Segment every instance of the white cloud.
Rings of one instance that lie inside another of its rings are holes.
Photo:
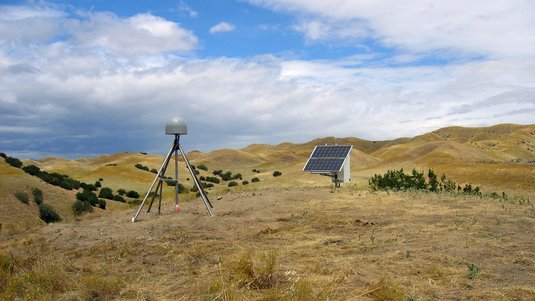
[[[0,46],[11,46],[16,47],[24,43],[45,42],[51,39],[61,30],[62,24],[63,12],[51,8],[43,7],[7,6],[0,5]]]
[[[198,43],[197,39],[193,33],[183,28],[178,24],[150,14],[138,14],[126,19],[121,19],[114,15],[109,13],[97,13],[91,15],[88,20],[73,22],[69,30],[76,44],[85,47],[98,47],[124,54],[134,54],[145,53],[152,54],[170,51],[188,52],[196,48]]]
[[[177,10],[181,13],[189,16],[190,17],[194,18],[198,16],[198,12],[192,9],[188,4],[183,1],[180,1]]]
[[[277,11],[285,11],[295,13],[298,20],[295,29],[304,34],[307,39],[316,41],[343,40],[352,38],[355,44],[362,42],[362,38],[372,38],[388,46],[396,47],[413,52],[426,52],[440,50],[445,50],[464,55],[482,55],[496,58],[503,57],[531,57],[535,50],[535,2],[522,0],[472,1],[455,0],[451,1],[432,1],[420,0],[398,1],[379,1],[371,0],[353,1],[337,0],[333,1],[313,0],[250,0],[251,3],[264,6]]]
[[[532,123],[535,109],[535,60],[508,59],[454,65],[446,67],[425,66],[419,67],[356,66],[348,67],[348,60],[316,61],[284,60],[268,56],[248,59],[184,59],[162,56],[122,58],[126,61],[118,64],[116,56],[105,54],[98,57],[59,45],[52,45],[42,51],[44,58],[21,58],[39,72],[15,72],[0,77],[0,89],[9,98],[2,102],[3,111],[0,115],[0,127],[5,131],[27,135],[40,147],[49,151],[54,143],[66,147],[56,152],[80,153],[69,142],[95,145],[96,152],[118,152],[128,147],[144,150],[158,144],[161,148],[149,150],[163,152],[167,144],[161,130],[165,120],[176,115],[182,116],[189,122],[191,135],[187,137],[190,148],[210,149],[226,147],[238,147],[257,142],[305,141],[320,136],[356,136],[372,139],[382,139],[414,135],[448,125],[463,125],[467,126],[490,125],[500,122]],[[46,137],[35,134],[24,128],[29,124],[55,134]],[[0,72],[10,72],[6,65]],[[11,65],[22,63],[12,59]],[[81,138],[80,133],[93,135]]]
[[[149,14],[138,14],[128,18],[121,18],[111,13],[85,13],[81,19],[69,17],[63,12],[48,7],[0,6],[0,46],[10,47],[19,52],[29,50],[20,47],[39,43],[62,42],[77,47],[97,49],[101,51],[112,51],[120,55],[153,54],[164,52],[176,52],[183,53],[193,51],[198,45],[198,39],[192,32],[183,28],[177,23]]]
[[[211,27],[209,30],[210,33],[213,34],[225,32],[230,32],[235,30],[235,26],[229,23],[225,22],[221,22]]]

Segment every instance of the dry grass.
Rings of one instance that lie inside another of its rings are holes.
[[[2,281],[10,288],[2,292],[3,296],[41,296],[37,299],[100,300],[126,299],[132,300],[412,300],[490,299],[495,300],[528,300],[535,298],[534,230],[535,212],[527,201],[515,202],[415,192],[399,193],[374,193],[348,188],[332,192],[328,187],[315,189],[263,190],[224,195],[222,200],[214,200],[216,216],[209,219],[199,201],[185,203],[179,215],[173,212],[172,201],[168,200],[161,216],[142,214],[138,223],[130,223],[132,211],[114,213],[111,217],[92,218],[75,223],[50,225],[32,235],[22,235],[2,244]],[[13,271],[11,262],[27,262],[17,258],[29,250],[39,250],[37,259]],[[20,283],[26,277],[43,280]],[[62,286],[54,279],[62,279]]]

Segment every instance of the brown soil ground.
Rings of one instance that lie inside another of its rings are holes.
[[[376,193],[348,188],[335,191],[325,187],[247,191],[226,194],[219,200],[212,196],[216,216],[209,217],[200,199],[183,203],[181,212],[176,213],[172,203],[164,204],[162,215],[141,213],[138,223],[129,222],[136,209],[114,212],[106,216],[88,216],[72,223],[51,224],[32,233],[0,240],[0,282],[7,286],[0,298],[68,300],[498,300],[535,300],[535,208],[526,198],[511,198],[504,200],[416,192],[394,193]]]

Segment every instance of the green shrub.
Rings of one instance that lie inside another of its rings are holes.
[[[98,204],[99,208],[103,209],[104,211],[106,208],[106,201],[103,199],[99,199]]]
[[[157,174],[158,172],[158,170],[153,168],[153,169],[150,170],[151,173]]]
[[[204,179],[208,182],[215,183],[215,184],[219,184],[220,182],[219,178],[215,177],[208,176]]]
[[[139,169],[147,171],[150,171],[148,167],[138,163],[139,164],[135,164],[134,166]]]
[[[76,195],[77,200],[79,200],[83,202],[86,202],[93,206],[97,206],[99,203],[99,201],[97,195],[91,191],[87,190],[83,190],[83,192],[80,192],[76,194]]]
[[[39,189],[37,188],[33,188],[32,190],[32,194],[34,198],[34,202],[38,205],[40,205],[44,200],[43,196],[43,192]]]
[[[124,196],[126,194],[126,190],[121,188],[122,189],[117,190],[117,193],[122,196]]]
[[[0,151],[0,157],[1,157],[5,159],[7,158],[7,155],[5,153],[1,153]]]
[[[197,166],[197,168],[205,171],[208,171],[208,169],[205,165],[201,164]]]
[[[103,187],[102,189],[101,187],[98,197],[100,198],[104,198],[108,199],[113,200],[113,193],[112,189],[111,189],[107,187]]]
[[[242,185],[247,185],[250,183],[246,180],[244,180],[243,182],[242,180]]]
[[[102,186],[100,182],[101,181],[96,181],[94,185],[96,186],[94,187],[100,188]]]
[[[282,175],[283,174],[279,171],[275,171],[273,174],[273,177],[277,177]]]
[[[94,185],[92,184],[82,183],[81,182],[80,187],[84,189],[84,190],[95,191],[97,190],[97,187]]]
[[[253,178],[252,178],[251,182],[254,183],[258,182],[261,180],[259,178],[255,177]]]
[[[101,179],[100,177],[98,181],[102,181],[105,180],[101,177]]]
[[[78,199],[77,199],[72,206],[73,211],[75,215],[80,215],[85,212],[92,212],[93,210],[92,206],[91,205],[88,201],[82,201]]]
[[[7,163],[12,166],[16,168],[21,168],[23,164],[19,159],[7,156],[9,157],[5,158],[6,163]]]
[[[53,207],[49,205],[44,203],[40,203],[39,206],[39,215],[42,220],[47,223],[52,223],[61,221],[62,219],[59,214],[55,211]]]
[[[114,201],[116,201],[125,203],[126,201],[122,196],[118,195],[114,195],[113,198]]]
[[[136,191],[130,190],[132,191],[128,191],[126,195],[127,197],[132,198],[138,198],[140,197],[139,193],[136,192]]]
[[[206,178],[204,176],[201,176],[200,175],[199,180],[204,181],[206,181]]]
[[[40,168],[34,165],[30,165],[22,168],[25,172],[33,176],[36,176],[40,174]]]
[[[228,187],[232,187],[240,185],[238,183],[234,181],[230,181],[228,184]]]
[[[16,192],[14,195],[18,200],[25,204],[28,204],[29,202],[29,197],[27,193],[23,192]]]

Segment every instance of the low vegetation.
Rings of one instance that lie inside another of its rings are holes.
[[[32,190],[32,194],[34,198],[34,202],[38,205],[40,205],[44,200],[43,193],[40,189],[36,188],[33,188]]]
[[[16,192],[14,195],[18,200],[25,204],[28,204],[30,200],[28,194],[25,192]]]
[[[62,220],[61,216],[57,213],[51,205],[45,203],[41,203],[40,205],[39,203],[39,216],[43,221],[47,223],[51,223],[58,222]]]

